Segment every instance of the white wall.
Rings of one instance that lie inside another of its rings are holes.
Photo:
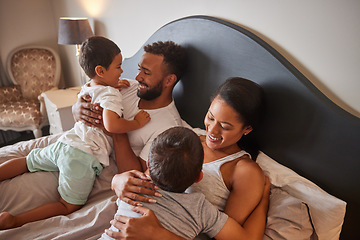
[[[44,45],[52,48],[58,51],[57,38],[57,26],[53,15],[51,1],[43,0],[0,0],[0,48],[1,58],[5,70],[6,59],[10,51],[15,48],[24,45]]]
[[[1,34],[0,47],[3,63],[7,52],[16,45],[22,43],[43,42],[49,45],[56,45],[57,37],[57,21],[60,16],[92,17],[95,22],[95,34],[106,36],[117,42],[126,57],[132,56],[148,38],[154,32],[160,27],[169,22],[190,15],[208,15],[224,19],[246,28],[261,37],[281,53],[333,101],[355,115],[360,116],[360,29],[357,25],[360,21],[360,0],[304,0],[300,1],[282,0],[171,0],[140,0],[134,1],[114,0],[0,0],[0,30]],[[62,59],[64,79],[66,86],[80,85],[78,78],[79,74],[73,46],[58,46]],[[26,23],[26,31],[19,32],[19,28],[23,28]],[[31,9],[33,13],[27,13],[26,9]],[[37,8],[46,8],[46,12]],[[55,25],[55,29],[48,28]]]

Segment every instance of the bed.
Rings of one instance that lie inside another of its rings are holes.
[[[189,54],[189,69],[174,90],[175,102],[184,121],[197,129],[203,128],[203,119],[210,102],[210,96],[219,85],[228,78],[236,76],[250,79],[260,84],[265,90],[267,105],[265,121],[249,140],[256,141],[262,151],[256,160],[270,178],[272,185],[268,220],[264,239],[356,239],[360,214],[360,160],[360,119],[341,109],[324,95],[302,74],[271,46],[254,34],[239,26],[224,20],[207,16],[191,16],[168,23],[153,34],[144,45],[160,40],[171,40],[184,46]],[[114,193],[110,189],[111,178],[116,172],[115,162],[111,161],[111,165],[98,177],[88,202],[82,209],[67,216],[59,216],[25,225],[19,228],[0,231],[0,239],[97,239],[108,225],[116,210]],[[0,211],[6,210],[15,214],[57,198],[57,173],[40,173],[26,174],[0,183]],[[0,163],[13,157],[26,155],[31,148],[44,146],[55,141],[59,135],[54,135],[17,144],[0,148]],[[137,65],[143,52],[142,48],[132,57],[124,60],[122,77],[134,78],[137,72]]]

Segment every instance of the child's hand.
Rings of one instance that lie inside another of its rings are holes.
[[[129,81],[125,79],[119,79],[118,83],[119,84],[115,87],[120,90],[123,88],[128,88],[130,85]]]
[[[134,116],[134,120],[135,120],[139,123],[140,127],[144,126],[145,124],[149,122],[151,118],[150,117],[149,113],[145,112],[147,111],[141,110],[136,114],[135,118]]]

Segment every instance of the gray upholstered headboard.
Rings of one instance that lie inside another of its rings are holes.
[[[164,41],[171,40],[187,48],[189,59],[189,68],[186,74],[176,88],[174,97],[182,118],[194,127],[203,127],[203,119],[210,102],[210,96],[219,85],[228,78],[237,76],[247,78],[260,84],[265,89],[267,104],[267,112],[265,121],[254,137],[258,142],[261,150],[274,159],[312,181],[331,194],[347,202],[347,210],[341,238],[346,239],[356,239],[360,216],[360,119],[341,109],[326,97],[301,73],[273,48],[257,36],[241,27],[220,19],[204,16],[194,16],[177,20],[166,25],[153,34],[145,44],[160,40]],[[142,48],[132,57],[124,61],[124,70],[123,77],[134,78],[137,72],[137,65],[143,52]]]

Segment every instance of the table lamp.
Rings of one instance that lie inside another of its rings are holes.
[[[67,45],[76,45],[77,52],[77,56],[78,55],[80,48],[81,43],[89,37],[94,35],[90,26],[89,22],[87,18],[76,18],[60,17],[59,21],[58,44]]]
[[[58,44],[65,45],[76,45],[76,56],[79,56],[80,49],[81,43],[89,37],[94,35],[89,23],[88,18],[78,18],[60,17],[59,21]],[[80,75],[82,84],[85,84],[86,80],[86,77],[82,69],[80,69]]]

